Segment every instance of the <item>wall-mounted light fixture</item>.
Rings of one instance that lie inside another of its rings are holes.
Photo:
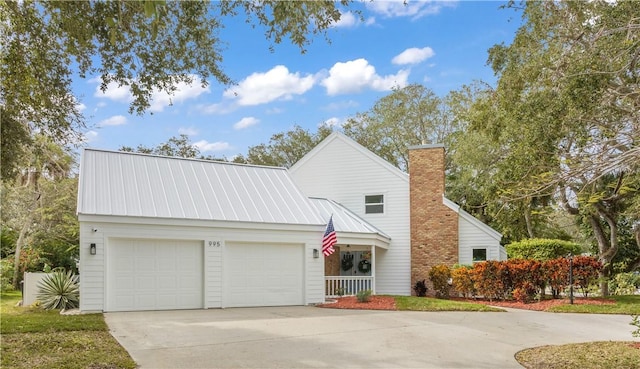
[[[92,228],[92,232],[94,232],[94,233],[98,231],[98,229],[94,227]]]
[[[319,258],[319,250],[317,249],[313,249],[313,258]]]
[[[96,255],[97,250],[96,249],[96,245],[95,243],[91,243],[90,245],[90,249],[89,250],[91,255]]]

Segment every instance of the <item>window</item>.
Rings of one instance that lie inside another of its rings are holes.
[[[487,250],[485,249],[473,249],[473,253],[472,258],[473,256],[473,262],[487,261]]]
[[[370,195],[365,197],[365,213],[369,214],[384,213],[384,195]]]

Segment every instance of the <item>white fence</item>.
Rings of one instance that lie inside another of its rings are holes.
[[[358,291],[366,290],[370,290],[375,294],[373,279],[375,277],[369,276],[325,276],[325,296],[331,298],[343,295],[356,295]]]

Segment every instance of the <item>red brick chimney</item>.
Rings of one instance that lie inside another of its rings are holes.
[[[445,189],[445,153],[444,146],[440,144],[409,147],[410,204],[411,261],[411,288],[418,281],[423,279],[427,282],[429,294],[434,294],[433,288],[427,275],[431,267],[440,264],[455,265],[458,261],[458,214],[442,203]]]

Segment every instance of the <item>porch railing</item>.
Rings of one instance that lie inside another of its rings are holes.
[[[366,290],[370,290],[375,293],[373,286],[374,286],[373,279],[375,277],[369,276],[325,276],[325,296],[331,298],[338,297],[342,295],[356,295],[358,291]]]

